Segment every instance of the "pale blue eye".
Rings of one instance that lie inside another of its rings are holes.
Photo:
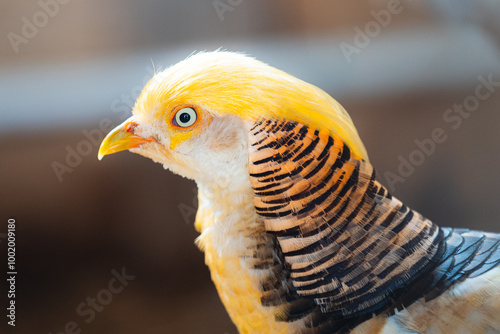
[[[194,108],[188,107],[178,110],[174,118],[174,125],[181,127],[188,127],[192,125],[196,122],[197,118],[197,114]]]

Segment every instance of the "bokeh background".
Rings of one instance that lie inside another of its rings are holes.
[[[98,142],[110,128],[128,117],[133,101],[155,68],[165,68],[196,51],[222,48],[234,51],[243,51],[320,87],[340,101],[350,113],[367,148],[380,180],[389,187],[389,175],[397,175],[403,159],[417,159],[418,165],[390,188],[397,197],[439,224],[500,232],[500,86],[490,86],[489,96],[474,106],[476,90],[482,79],[500,82],[500,2],[491,0],[380,1],[304,0],[149,0],[142,0],[0,1],[0,194],[1,212],[0,231],[1,277],[5,277],[7,217],[15,217],[17,224],[17,327],[9,328],[2,310],[0,333],[194,333],[235,334],[235,330],[219,300],[199,250],[194,245],[195,184],[163,170],[162,166],[130,153],[122,153],[97,161]],[[430,138],[435,128],[442,128],[447,139],[422,159],[415,141]],[[114,271],[122,271],[136,277],[110,299],[106,291]],[[106,303],[91,321],[77,312],[78,305],[98,296]],[[475,110],[458,119],[448,110],[465,102]],[[0,300],[6,300],[6,283],[2,278]]]

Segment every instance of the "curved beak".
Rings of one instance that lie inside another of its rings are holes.
[[[145,138],[138,136],[134,134],[135,127],[137,127],[134,117],[131,117],[125,121],[114,129],[106,136],[101,144],[98,154],[98,159],[101,160],[106,155],[107,155],[137,147],[145,143],[153,141],[153,138]]]

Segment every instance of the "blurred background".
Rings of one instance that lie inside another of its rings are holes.
[[[122,153],[97,161],[98,144],[110,128],[127,118],[139,90],[157,68],[173,65],[195,51],[223,48],[247,53],[318,86],[340,101],[352,116],[382,182],[400,199],[438,224],[500,232],[500,86],[500,2],[491,0],[404,1],[258,0],[139,0],[0,1],[0,150],[1,204],[0,247],[3,269],[6,265],[7,218],[14,217],[17,222],[17,327],[9,328],[3,314],[0,333],[196,333],[237,334],[219,300],[200,252],[193,243],[197,235],[193,226],[196,203],[194,183],[167,172],[159,165],[137,155]],[[127,276],[122,290],[112,278],[124,271]],[[428,143],[434,131],[442,132],[440,143]],[[6,298],[6,283],[2,279],[0,296]]]

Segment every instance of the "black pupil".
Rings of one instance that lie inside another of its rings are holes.
[[[182,113],[179,118],[181,123],[188,123],[190,121],[191,117],[188,113]]]

